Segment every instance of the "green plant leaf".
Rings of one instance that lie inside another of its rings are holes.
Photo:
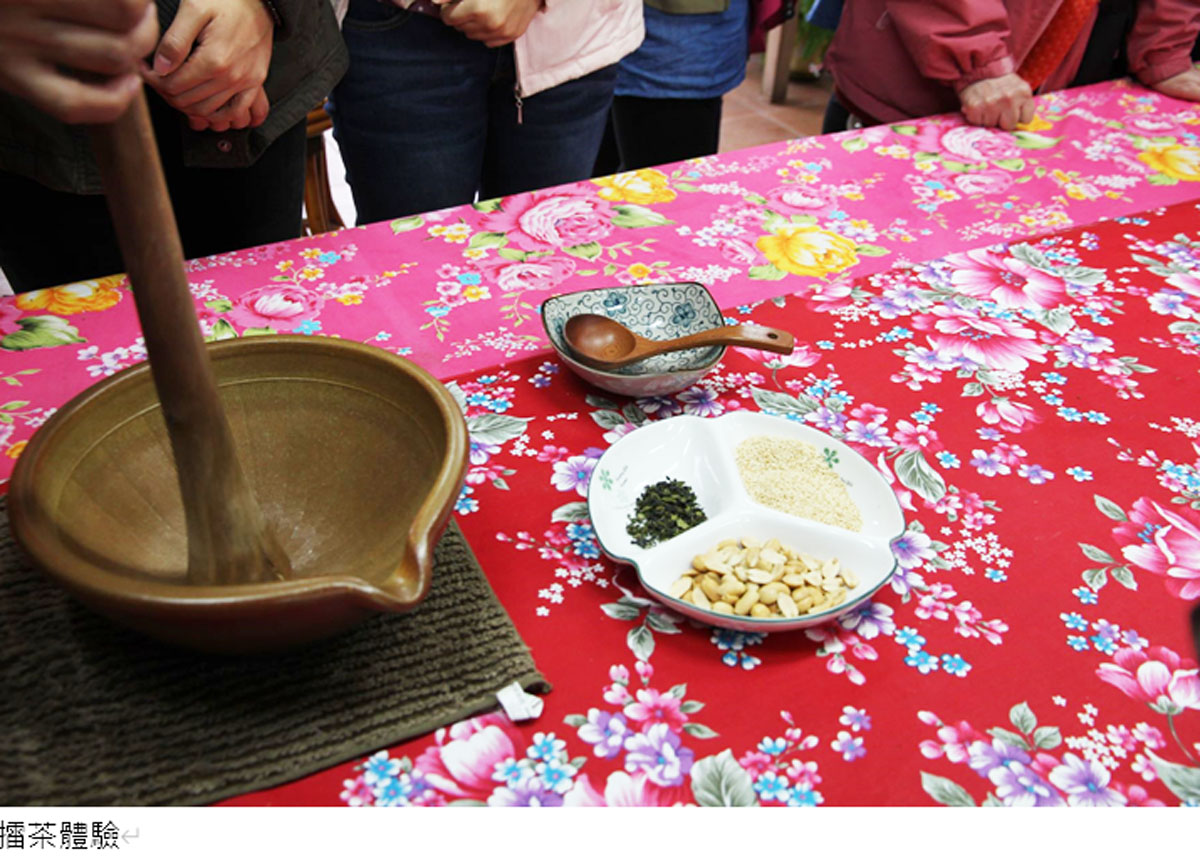
[[[891,126],[892,131],[898,134],[907,135],[915,135],[918,131],[918,127],[913,124],[899,124]]]
[[[647,625],[652,631],[671,635],[680,633],[681,631],[677,625],[668,617],[660,613],[654,612],[650,612],[647,616]]]
[[[1047,750],[1053,749],[1061,745],[1063,739],[1058,727],[1046,726],[1036,728],[1033,734],[1033,743],[1036,748]]]
[[[868,142],[860,136],[841,140],[842,147],[848,152],[854,153],[865,149],[870,146]]]
[[[784,415],[793,414],[800,416],[804,416],[814,411],[819,407],[817,402],[806,396],[796,396],[762,388],[752,387],[751,391],[755,402],[760,410]]]
[[[1095,562],[1109,564],[1114,563],[1114,560],[1109,553],[1091,544],[1080,542],[1078,545],[1087,558]]]
[[[0,343],[0,347],[10,350],[22,351],[85,342],[79,335],[78,330],[63,318],[53,315],[39,315],[20,319],[16,322],[20,329],[6,335]]]
[[[1056,137],[1051,137],[1032,132],[1024,131],[1018,131],[1013,133],[1016,144],[1024,149],[1043,150],[1053,148],[1062,140],[1062,136]]]
[[[1123,565],[1112,568],[1110,574],[1113,579],[1124,587],[1130,590],[1137,590],[1137,582],[1132,572],[1129,567]]]
[[[1009,714],[1009,719],[1018,730],[1025,734],[1029,734],[1033,732],[1037,725],[1035,716],[1027,702],[1022,702],[1012,707]]]
[[[672,698],[681,699],[686,695],[687,687],[685,683],[681,683],[673,686],[668,690],[667,695]]]
[[[577,728],[586,724],[587,720],[585,715],[579,714],[569,714],[564,717],[564,723],[572,727]]]
[[[889,254],[889,250],[880,246],[872,244],[859,244],[854,248],[857,254],[869,257],[880,257]]]
[[[576,501],[561,506],[555,509],[551,515],[552,522],[575,522],[582,521],[588,518],[588,507],[585,501]]]
[[[1094,591],[1100,591],[1107,583],[1108,577],[1106,568],[1093,568],[1082,571],[1081,577],[1090,589]]]
[[[497,253],[500,257],[518,262],[522,262],[526,260],[528,256],[526,252],[506,247],[497,249]]]
[[[697,192],[699,188],[692,184],[684,182],[676,181],[673,185],[675,189],[687,193]]]
[[[602,246],[596,241],[585,243],[563,248],[563,251],[570,255],[590,261],[596,260],[602,253]]]
[[[701,710],[705,707],[705,703],[694,700],[685,700],[680,707],[681,712],[688,714],[695,713]]]
[[[982,395],[984,393],[984,389],[983,385],[976,381],[972,381],[963,386],[962,397],[974,397]]]
[[[471,238],[468,244],[468,249],[484,249],[501,247],[507,244],[508,240],[505,232],[477,232]]]
[[[674,224],[673,221],[643,206],[630,204],[618,205],[613,208],[617,215],[611,218],[611,222],[615,227],[626,228],[654,227]]]
[[[705,725],[699,723],[689,722],[683,724],[683,731],[695,737],[705,739],[719,737],[717,733]]]
[[[602,428],[606,430],[610,430],[626,423],[626,419],[620,412],[604,409],[591,412],[590,417]]]
[[[1006,158],[1002,159],[998,159],[993,162],[997,167],[1010,171],[1019,171],[1024,169],[1026,164],[1024,159],[1018,158]]]
[[[759,806],[749,773],[733,759],[731,751],[727,749],[715,756],[709,756],[694,763],[691,774],[691,790],[698,805],[705,807]]]
[[[965,789],[947,778],[921,771],[922,788],[937,802],[948,806],[975,806],[975,802]]]
[[[1148,755],[1155,768],[1159,778],[1169,790],[1179,798],[1182,803],[1200,804],[1200,768],[1168,762],[1147,749]]]
[[[630,621],[635,620],[641,616],[642,611],[639,607],[630,605],[621,601],[613,603],[602,604],[601,609],[610,617],[619,620]]]
[[[794,225],[814,225],[818,222],[817,217],[811,214],[793,214],[790,218],[790,223]]]
[[[1023,750],[1028,750],[1029,746],[1027,742],[1021,735],[1001,727],[994,727],[987,730],[989,735],[1003,741],[1011,746],[1017,747]]]
[[[1153,173],[1146,178],[1151,185],[1168,186],[1177,185],[1180,181],[1176,178],[1160,173]]]
[[[471,205],[478,211],[483,212],[493,212],[502,209],[500,198],[493,198],[475,202]]]
[[[500,445],[523,434],[527,428],[530,418],[523,418],[506,415],[490,414],[486,414],[467,418],[467,426],[470,437],[481,443],[491,445]]]
[[[1095,505],[1105,516],[1116,521],[1128,521],[1128,517],[1123,509],[1113,501],[1097,494],[1094,498]]]
[[[415,215],[394,219],[389,223],[394,235],[410,231],[421,227],[424,223],[424,218],[420,215]]]
[[[788,276],[787,272],[771,264],[751,267],[748,272],[749,278],[759,280],[780,280]]]
[[[903,485],[920,495],[925,501],[934,502],[940,500],[946,493],[945,479],[928,464],[920,450],[905,450],[895,461],[894,465],[897,478]]]
[[[653,653],[655,646],[655,641],[652,633],[647,626],[643,624],[632,629],[627,636],[627,645],[638,660],[647,661]]]

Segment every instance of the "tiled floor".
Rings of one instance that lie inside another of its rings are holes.
[[[827,82],[806,83],[789,82],[785,103],[772,105],[763,93],[761,84],[763,55],[755,55],[748,61],[746,81],[724,98],[720,147],[722,152],[793,138],[818,134],[829,91]],[[355,210],[350,189],[344,178],[344,172],[336,144],[330,133],[326,133],[331,188],[336,206],[346,224],[354,224]],[[8,283],[0,271],[0,295],[10,293]]]

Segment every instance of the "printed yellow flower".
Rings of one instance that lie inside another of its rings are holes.
[[[593,179],[593,183],[601,187],[598,196],[609,201],[625,202],[642,205],[671,202],[677,197],[677,192],[669,187],[669,178],[661,170],[651,168],[619,173],[611,176]]]
[[[320,249],[314,248],[309,248],[301,251],[301,256],[307,259],[313,259],[319,257],[322,253]]]
[[[121,293],[116,287],[122,277],[114,276],[96,280],[88,280],[46,289],[37,290],[16,296],[16,307],[28,311],[43,311],[51,314],[68,315],[81,312],[100,311],[110,308],[121,301]]]
[[[641,280],[650,276],[652,269],[648,266],[642,263],[636,263],[629,266],[626,271],[628,275],[635,279]]]
[[[1150,148],[1139,153],[1138,159],[1159,173],[1178,180],[1189,181],[1200,181],[1200,147],[1177,145],[1172,144]]]
[[[336,298],[338,302],[346,306],[355,305],[360,305],[363,300],[362,294],[350,293]]]
[[[278,271],[283,272],[289,271],[293,268],[294,262],[289,259],[288,260],[280,261],[276,266]]]
[[[319,278],[323,276],[323,268],[315,267],[310,265],[305,267],[298,272],[298,277],[307,281],[311,281]]]
[[[854,242],[840,235],[812,225],[786,225],[776,233],[758,238],[756,245],[773,265],[786,272],[803,276],[823,276],[829,273],[841,271],[859,262]]]
[[[852,191],[844,193],[843,197],[849,200],[863,200],[864,196],[861,192]]]
[[[463,253],[464,257],[471,259],[480,259],[487,256],[487,249],[466,249]]]
[[[1029,123],[1023,124],[1018,124],[1017,129],[1022,131],[1035,132],[1041,132],[1052,128],[1053,124],[1045,120],[1039,115],[1035,114],[1034,118]]]
[[[463,291],[463,297],[469,302],[473,302],[490,298],[490,292],[487,286],[477,285],[469,285]]]
[[[26,441],[22,441],[14,444],[7,448],[6,455],[10,458],[15,460],[19,457],[25,448],[28,442]]]

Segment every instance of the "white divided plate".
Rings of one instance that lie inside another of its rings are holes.
[[[604,553],[634,566],[645,588],[662,604],[713,626],[736,630],[771,632],[804,628],[832,620],[864,601],[886,583],[897,564],[890,543],[904,532],[905,524],[899,503],[886,479],[863,457],[831,436],[795,421],[754,412],[734,412],[714,419],[680,416],[647,424],[619,439],[598,460],[588,488],[589,516]],[[843,604],[823,612],[790,618],[760,619],[704,610],[670,596],[667,588],[689,568],[692,558],[725,539],[749,536],[765,541],[773,537],[819,560],[836,557],[860,580]],[[745,439],[760,435],[795,439],[817,447],[844,483],[863,518],[862,531],[855,532],[794,516],[755,503],[744,488],[735,463],[735,449]],[[707,517],[705,522],[647,549],[639,548],[625,531],[637,499],[645,487],[668,477],[690,485]]]

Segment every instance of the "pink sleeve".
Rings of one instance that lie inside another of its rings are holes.
[[[959,90],[979,80],[995,77],[1015,71],[1015,65],[1008,48],[1009,26],[1004,0],[886,0],[887,12],[906,49],[924,77]]]
[[[1135,22],[1128,38],[1128,53],[1131,71],[1143,84],[1152,85],[1191,68],[1190,54],[1200,31],[1200,4],[1193,0],[1144,0],[1138,3]]]

